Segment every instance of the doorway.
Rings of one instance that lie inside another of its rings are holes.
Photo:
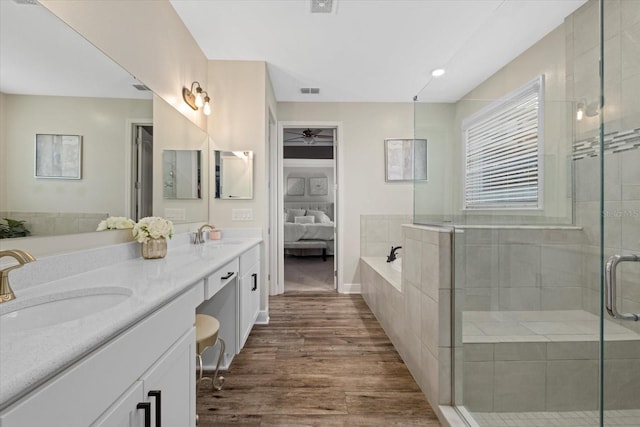
[[[279,242],[278,247],[279,281],[275,294],[286,292],[323,291],[335,292],[338,288],[338,252],[337,237],[339,204],[338,203],[338,126],[334,123],[315,123],[294,122],[280,125],[280,142],[278,175],[280,179],[278,201],[280,212],[278,220]]]
[[[153,173],[153,126],[150,124],[132,123],[131,178],[131,185],[130,192],[131,196],[130,209],[130,217],[135,221],[145,217],[152,216],[153,200],[152,191]]]

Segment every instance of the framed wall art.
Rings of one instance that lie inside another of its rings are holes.
[[[287,190],[286,194],[290,196],[304,196],[305,192],[305,178],[297,177],[288,177],[287,180]]]
[[[82,165],[82,137],[77,135],[36,134],[35,145],[35,178],[66,179],[81,179]]]
[[[387,182],[394,181],[400,181],[427,180],[427,139],[385,139],[385,178]]]
[[[310,177],[309,180],[310,196],[322,196],[328,194],[328,179],[325,177]]]

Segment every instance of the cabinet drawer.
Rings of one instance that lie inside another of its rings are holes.
[[[253,265],[258,263],[260,259],[260,246],[256,245],[242,254],[240,257],[240,269],[241,275],[245,274]]]
[[[234,258],[232,261],[220,268],[215,272],[206,278],[204,289],[204,299],[207,300],[211,298],[223,287],[237,276],[239,270],[238,263],[238,258]]]

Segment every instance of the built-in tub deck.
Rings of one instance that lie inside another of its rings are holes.
[[[462,313],[463,395],[464,406],[475,413],[579,411],[592,411],[598,408],[598,376],[600,328],[600,317],[582,310],[554,310],[548,311],[467,311]],[[607,319],[605,325],[604,369],[608,383],[617,385],[608,389],[605,398],[605,408],[618,410],[638,409],[637,397],[640,392],[640,335],[627,327]]]
[[[598,341],[600,332],[600,321],[598,316],[582,310],[548,310],[544,311],[463,311],[463,343],[537,342],[580,341]],[[639,334],[606,318],[605,323],[605,341],[640,340]]]
[[[361,260],[366,263],[384,279],[389,285],[393,286],[396,290],[401,291],[402,287],[401,288],[402,279],[401,272],[393,268],[391,264],[386,261],[386,257],[361,257]]]

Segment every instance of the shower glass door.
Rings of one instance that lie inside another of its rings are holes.
[[[601,185],[599,210],[601,221],[600,247],[601,285],[604,290],[602,297],[604,308],[601,312],[600,369],[600,406],[601,425],[640,425],[640,311],[640,0],[599,0],[599,15],[601,31],[600,43],[600,55],[602,63],[601,88],[602,98],[599,106],[600,140],[599,154]]]

